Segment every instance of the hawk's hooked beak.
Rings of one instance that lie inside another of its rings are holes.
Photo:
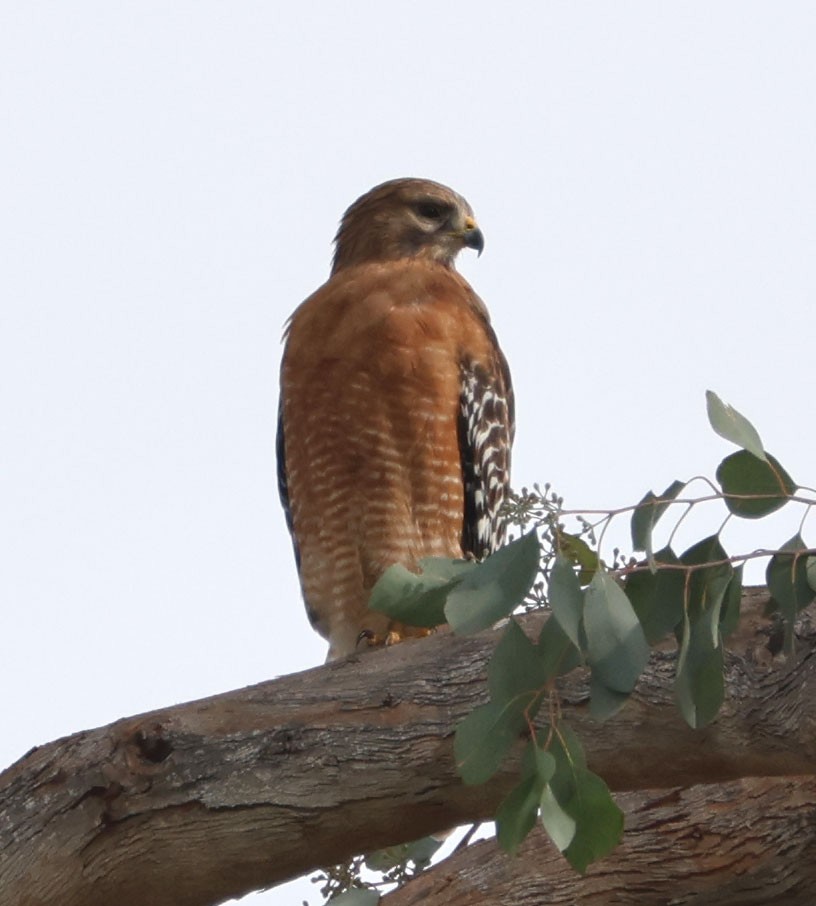
[[[465,228],[463,232],[464,245],[477,251],[478,257],[482,254],[484,247],[484,237],[482,232],[478,227],[475,220],[470,216],[465,219]]]

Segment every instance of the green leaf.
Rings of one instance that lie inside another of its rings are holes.
[[[580,651],[570,640],[556,619],[550,617],[544,625],[539,636],[538,645],[539,656],[548,680],[567,673],[579,666],[584,662]]]
[[[539,802],[542,823],[546,831],[557,848],[562,852],[568,847],[575,837],[577,826],[576,822],[562,807],[553,793],[551,786],[547,784],[542,791]]]
[[[564,805],[565,810],[576,820],[576,832],[574,838],[563,854],[576,870],[583,874],[589,865],[601,859],[617,846],[623,834],[624,820],[623,813],[615,803],[607,786],[601,778],[592,772],[583,771],[576,778],[576,793],[574,799]]]
[[[521,773],[522,779],[537,776],[541,785],[550,781],[556,769],[555,759],[551,754],[537,745],[535,741],[531,739],[523,751]]]
[[[720,633],[720,619],[723,603],[734,574],[731,564],[727,562],[727,555],[715,534],[697,543],[682,555],[681,562],[694,568],[690,575],[675,682],[675,693],[680,710],[685,720],[695,729],[704,726],[716,716],[722,703],[724,694],[723,669],[723,654]]]
[[[568,765],[575,769],[587,767],[586,756],[579,737],[565,721],[560,721],[553,739],[554,750],[550,753],[556,758],[556,769],[558,773],[560,763],[561,769]],[[559,763],[559,754],[562,759]]]
[[[380,894],[373,890],[360,888],[353,888],[329,900],[330,906],[376,906],[380,900]]]
[[[547,596],[555,618],[576,648],[581,649],[580,628],[583,617],[584,597],[581,587],[570,560],[558,553],[549,577]]]
[[[648,642],[654,645],[682,623],[685,583],[685,572],[678,569],[659,568],[663,565],[680,565],[680,561],[669,546],[656,553],[653,562],[657,568],[655,572],[638,572],[629,574],[626,579],[625,591],[636,613]]]
[[[726,638],[735,631],[738,625],[741,613],[741,604],[743,583],[742,582],[744,563],[735,568],[731,579],[727,587],[722,603],[720,617],[720,633],[722,638]]]
[[[712,391],[708,390],[706,396],[708,418],[712,427],[717,434],[741,447],[760,460],[765,460],[766,456],[759,434],[751,423],[744,416],[731,406],[725,403]]]
[[[421,576],[429,582],[434,581],[445,582],[459,580],[470,571],[476,568],[477,564],[474,560],[455,559],[440,557],[430,557],[419,560]]]
[[[446,620],[457,634],[475,633],[490,627],[500,619],[507,616],[522,602],[532,586],[538,573],[540,549],[536,534],[534,530],[501,548],[481,563],[475,564],[450,592],[444,610]]]
[[[540,693],[550,677],[545,663],[539,655],[538,649],[528,638],[515,620],[511,619],[493,653],[488,668],[488,686],[492,702],[515,706],[521,696],[524,702],[523,710]],[[529,712],[530,717],[534,717],[534,712]]]
[[[486,782],[498,769],[506,753],[519,737],[525,726],[523,707],[509,706],[493,702],[478,707],[457,725],[454,741],[454,753],[458,771],[465,784],[476,785]]]
[[[785,650],[789,653],[793,651],[793,624],[798,611],[810,604],[814,598],[814,591],[809,582],[808,569],[808,561],[812,558],[800,551],[808,550],[801,536],[797,533],[771,558],[766,570],[766,583],[770,593],[785,621]]]
[[[526,778],[512,790],[502,802],[495,815],[497,838],[500,845],[506,852],[513,854],[535,824],[539,806],[541,785],[537,776],[533,775]]]
[[[687,608],[693,621],[697,621],[704,612],[708,612],[708,619],[713,627],[717,627],[723,598],[734,573],[726,552],[721,545],[718,535],[710,535],[694,545],[681,555],[680,562],[689,567],[694,567],[688,581],[688,595]],[[712,640],[716,630],[712,629]]]
[[[373,871],[385,872],[410,860],[418,866],[427,865],[439,848],[443,845],[443,841],[427,836],[414,841],[385,848],[366,855],[365,860],[367,868]]]
[[[580,566],[579,581],[580,585],[588,585],[600,564],[598,553],[594,550],[579,536],[571,534],[559,529],[556,534],[556,545],[558,553],[570,561]]]
[[[551,753],[533,745],[533,750],[535,757],[535,764],[536,774],[541,784],[549,783],[555,773],[557,766],[555,758]]]
[[[586,591],[584,619],[588,650],[588,661],[594,677],[610,690],[626,693],[631,691],[648,660],[650,651],[640,623],[629,599],[614,579],[603,570],[598,570]]]
[[[615,715],[630,697],[630,693],[623,693],[608,688],[593,674],[590,679],[590,716],[599,721],[604,721]]]
[[[412,626],[432,628],[445,623],[444,606],[449,594],[470,571],[476,568],[477,564],[471,561],[428,558],[420,561],[421,573],[417,575],[398,563],[385,571],[373,588],[368,608],[381,612],[394,619]]]
[[[515,621],[511,620],[491,659],[488,669],[488,684],[492,702],[477,708],[458,725],[454,742],[454,750],[458,770],[466,784],[484,783],[498,768],[507,751],[518,738],[528,721],[533,718],[539,706],[545,684],[550,679],[549,666]]]
[[[809,556],[807,559],[806,571],[808,583],[811,589],[816,593],[816,556]]]
[[[722,703],[724,695],[723,670],[723,654],[721,645],[713,646],[711,638],[711,628],[705,620],[692,621],[685,619],[675,683],[675,693],[681,713],[689,725],[696,730],[703,727],[716,716]]]
[[[614,802],[606,785],[602,779],[588,770],[580,743],[568,727],[562,722],[553,738],[550,750],[556,761],[556,771],[549,786],[552,796],[563,814],[573,820],[575,830],[570,837],[570,826],[549,800],[545,803],[544,794],[541,803],[542,819],[548,832],[552,834],[550,826],[545,820],[545,809],[557,835],[555,841],[559,848],[569,839],[562,851],[574,868],[583,873],[590,864],[606,855],[620,840],[623,828],[623,814]]]
[[[651,490],[644,496],[633,513],[631,521],[631,530],[633,550],[646,552],[649,565],[653,570],[652,537],[653,528],[668,508],[671,503],[685,486],[684,482],[676,480],[657,498]]]
[[[759,460],[750,453],[743,450],[730,455],[721,462],[715,474],[725,496],[725,503],[730,512],[743,518],[761,518],[781,508],[796,490],[797,485],[775,458],[768,453],[765,461]]]

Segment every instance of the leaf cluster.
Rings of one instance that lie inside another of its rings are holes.
[[[432,857],[443,843],[434,837],[426,837],[415,841],[390,847],[362,856],[357,856],[348,862],[328,867],[311,880],[322,885],[321,894],[336,906],[375,906],[381,897],[377,887],[400,887],[429,867]],[[364,872],[378,874],[379,880],[372,882],[365,878]]]
[[[773,603],[785,623],[785,647],[792,650],[794,616],[816,596],[816,552],[805,545],[801,530],[777,549],[730,556],[722,546],[721,531],[730,518],[759,520],[795,500],[805,508],[802,524],[815,503],[763,446],[757,431],[745,417],[710,392],[706,394],[708,415],[714,431],[741,448],[723,459],[706,496],[682,496],[692,482],[675,480],[661,493],[647,492],[638,504],[614,511],[570,512],[549,485],[511,498],[508,517],[527,532],[480,563],[435,558],[422,561],[418,574],[396,565],[386,572],[372,593],[370,606],[403,623],[432,627],[447,622],[455,633],[476,633],[510,617],[488,666],[487,699],[460,723],[453,743],[457,766],[465,784],[482,784],[491,778],[520,739],[526,739],[520,780],[499,808],[496,818],[499,843],[513,852],[538,820],[578,872],[610,851],[620,839],[624,821],[603,780],[588,769],[580,742],[560,716],[557,678],[580,665],[589,669],[590,713],[601,721],[614,715],[626,702],[649,659],[651,647],[669,636],[676,640],[675,696],[680,713],[692,728],[703,727],[715,718],[724,698],[723,641],[738,626],[744,562],[756,556],[768,557],[766,577]],[[726,517],[719,529],[678,555],[671,545],[677,528],[692,507],[713,500],[725,505]],[[633,552],[644,555],[640,560],[614,549],[611,558],[603,559],[603,537],[612,520],[628,514]],[[511,616],[518,608],[543,604],[552,612],[537,640],[530,640]],[[679,508],[681,513],[666,544],[654,551],[654,533],[659,523]],[[577,530],[567,531],[566,519],[577,522]]]

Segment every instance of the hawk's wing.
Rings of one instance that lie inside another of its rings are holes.
[[[462,534],[462,552],[481,560],[504,543],[505,527],[500,511],[509,489],[510,455],[514,432],[514,395],[508,367],[505,359],[496,343],[495,367],[491,369],[467,364],[463,365],[458,426],[458,433],[464,491],[464,516]]]
[[[277,473],[279,495],[284,512],[286,522],[293,544],[296,567],[300,569],[300,554],[294,530],[289,495],[285,456],[285,441],[283,419],[283,402],[282,397],[279,404],[276,443]]]

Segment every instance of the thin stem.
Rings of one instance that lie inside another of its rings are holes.
[[[812,506],[808,505],[805,510],[799,524],[799,529],[798,533],[801,538],[803,531],[805,522],[810,513]]]
[[[749,560],[774,556],[779,551],[766,549],[758,549],[750,553],[736,555],[717,560],[713,560],[698,564],[667,563],[656,561],[659,570],[684,570],[689,572],[721,565],[743,563]],[[649,570],[649,564],[639,564],[634,566],[624,567],[614,572],[618,577],[635,573]],[[805,548],[794,552],[797,557],[808,555],[816,555],[816,548]]]
[[[729,511],[716,533],[719,536],[722,532],[727,524],[734,514]]]
[[[603,540],[607,529],[611,524],[613,516],[611,516],[606,520],[604,522],[603,529],[602,529],[598,538],[597,545],[598,556],[600,559],[600,553],[602,546]]]
[[[669,505],[695,505],[716,500],[737,500],[741,501],[766,500],[776,497],[785,501],[799,503],[808,506],[816,506],[816,501],[797,495],[775,495],[771,493],[743,494],[729,494],[719,491],[716,493],[694,498],[676,498],[669,500],[658,498],[645,504],[637,504],[615,509],[566,509],[559,512],[560,516],[600,515],[604,517],[596,525],[601,523],[604,519],[613,517],[637,510],[644,506],[653,506],[657,503],[665,503]]]
[[[477,822],[472,825],[456,846],[452,854],[452,855],[459,852],[468,846],[469,843],[475,833],[481,825],[481,822]]]
[[[682,523],[691,511],[694,505],[695,504],[689,502],[685,511],[679,518],[671,532],[668,541],[668,546],[671,547],[676,533]]]

